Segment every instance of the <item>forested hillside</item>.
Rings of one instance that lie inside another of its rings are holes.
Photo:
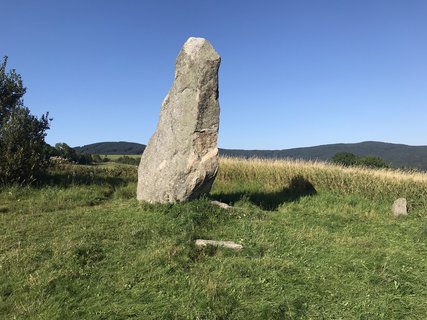
[[[118,142],[102,142],[81,146],[73,148],[79,153],[83,153],[105,155],[131,155],[142,154],[145,149],[145,145],[137,143],[120,141]]]

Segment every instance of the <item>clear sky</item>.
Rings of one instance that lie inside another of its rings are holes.
[[[206,37],[222,57],[220,72],[220,102],[221,110],[219,146],[225,148],[264,149],[282,149],[340,142],[348,143],[370,140],[417,145],[427,145],[427,0],[298,0],[290,1],[185,0],[175,1],[101,0],[45,1],[0,0],[0,56],[9,55],[9,65],[22,75],[27,91],[24,102],[36,116],[48,110],[53,120],[47,138],[47,143],[65,142],[72,146],[104,141],[126,141],[146,143],[156,128],[160,106],[172,83],[176,56],[188,36]]]

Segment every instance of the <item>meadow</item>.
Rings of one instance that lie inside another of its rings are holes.
[[[110,154],[106,155],[101,156],[103,157],[106,157],[110,159],[115,160],[121,157],[124,157],[124,155]],[[139,159],[141,158],[141,154],[136,154],[134,155],[125,155],[128,157],[132,158]]]
[[[136,166],[115,164],[92,166],[65,165],[51,169],[47,178],[40,185],[29,187],[16,186],[0,188],[0,318],[9,319],[342,319],[425,319],[427,311],[427,173],[386,170],[341,167],[319,162],[222,158],[218,175],[210,195],[198,200],[171,205],[152,205],[139,203],[135,200]],[[241,252],[211,246],[204,249],[196,248],[193,241],[197,238],[234,241],[243,245]],[[390,206],[397,197],[407,197],[410,216],[397,218],[390,214]],[[211,204],[212,199],[232,204],[233,209],[225,210]]]

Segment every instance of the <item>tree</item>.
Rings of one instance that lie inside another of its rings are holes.
[[[59,156],[71,162],[78,162],[79,157],[78,156],[75,150],[65,143],[56,143],[55,146],[55,148],[58,152]]]
[[[71,147],[68,144],[64,143],[58,143],[54,145],[58,156],[62,157],[70,162],[72,162],[80,164],[91,164],[93,161],[92,155],[84,153],[78,153]]]
[[[4,57],[2,62],[0,66],[0,126],[2,126],[3,121],[9,118],[11,112],[19,107],[23,107],[23,102],[22,98],[26,91],[26,88],[23,87],[23,83],[20,75],[13,69],[6,73],[6,68],[8,57]]]
[[[360,157],[348,152],[339,152],[334,155],[331,160],[334,163],[346,166],[360,166],[372,168],[386,168],[391,167],[383,159],[379,157],[371,156]]]
[[[334,155],[331,160],[333,163],[342,165],[346,166],[350,166],[355,165],[358,157],[355,155],[351,153],[347,152],[339,152]]]
[[[372,168],[387,168],[391,167],[385,162],[385,160],[379,157],[371,156],[367,156],[365,157],[359,157],[356,162],[356,165]]]
[[[91,164],[93,161],[92,155],[90,154],[84,153],[80,153],[82,154],[78,154],[78,164],[82,164],[87,165]]]
[[[38,118],[31,114],[29,109],[24,106],[22,98],[26,91],[20,75],[13,69],[6,73],[7,57],[5,57],[0,66],[0,183],[4,184],[15,183],[30,183],[41,177],[45,171],[48,165],[48,150],[45,140],[46,132],[49,128],[49,124],[50,120],[47,113]]]

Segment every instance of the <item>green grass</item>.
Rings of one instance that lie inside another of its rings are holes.
[[[43,186],[27,188],[3,188],[0,192],[0,318],[11,319],[314,319],[424,319],[427,312],[427,232],[426,209],[421,201],[416,201],[417,191],[410,189],[415,207],[408,217],[396,219],[390,215],[390,199],[369,193],[341,191],[341,184],[336,184],[337,176],[330,175],[327,185],[313,175],[310,182],[316,191],[312,191],[303,181],[288,179],[309,172],[294,168],[277,170],[265,167],[245,168],[245,163],[240,163],[238,171],[232,163],[222,160],[221,170],[210,197],[232,202],[237,209],[226,211],[215,206],[207,199],[172,205],[156,205],[140,204],[133,198],[136,186],[134,167],[70,167],[52,172]],[[238,252],[210,247],[203,249],[196,248],[193,241],[198,238],[236,241],[245,247]],[[418,191],[423,196],[425,185],[419,184]],[[342,170],[341,181],[346,173]]]
[[[121,157],[125,157],[124,156],[132,158],[140,158],[141,156],[141,154],[137,154],[135,155],[101,155],[102,157],[106,157],[110,159],[115,160]]]

